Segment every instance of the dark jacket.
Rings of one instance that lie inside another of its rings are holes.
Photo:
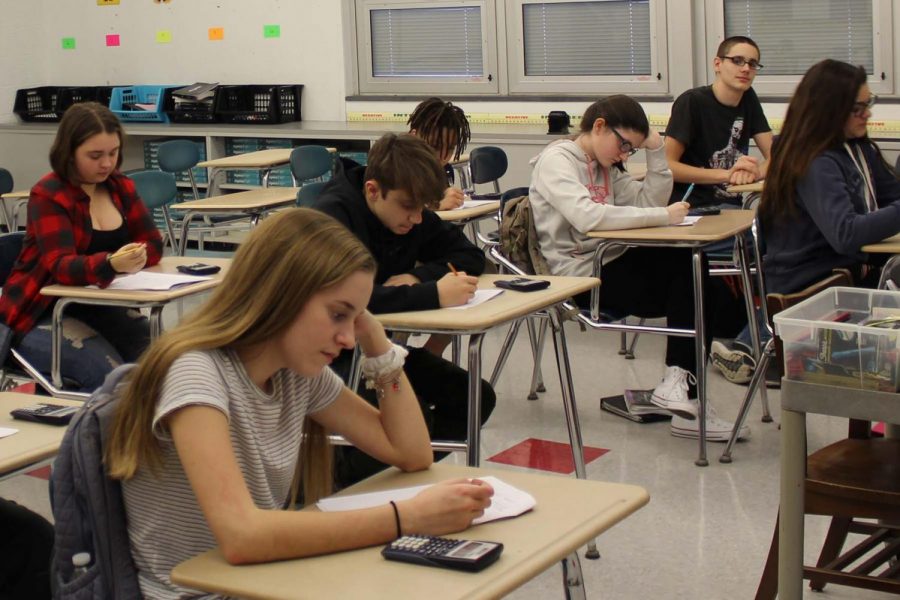
[[[483,252],[466,238],[461,228],[451,223],[443,221],[433,212],[427,209],[423,213],[421,222],[405,235],[397,235],[387,229],[369,209],[364,195],[365,167],[349,161],[342,161],[337,166],[334,177],[324,188],[314,204],[315,208],[335,218],[351,230],[373,254],[378,266],[373,293],[368,308],[374,313],[435,309],[440,307],[436,281],[449,272],[448,263],[470,275],[479,275],[484,271],[485,259]],[[423,283],[410,286],[381,286],[391,276],[408,273],[416,277]]]
[[[782,222],[763,225],[766,248],[764,264],[767,292],[794,293],[825,277],[835,268],[847,267],[854,268],[866,262],[868,257],[860,248],[900,232],[900,182],[884,164],[875,147],[866,139],[850,141],[851,147],[860,147],[871,172],[877,208],[870,212],[866,209],[864,180],[844,146],[830,149],[814,159],[807,173],[798,183],[794,200],[796,215]]]

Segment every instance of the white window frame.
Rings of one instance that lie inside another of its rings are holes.
[[[873,38],[873,73],[869,74],[868,83],[873,93],[888,95],[894,93],[893,78],[893,20],[891,0],[872,0]],[[725,36],[724,7],[724,0],[705,0],[706,15],[707,43],[709,54],[706,61],[707,80],[710,84],[716,79],[712,62],[714,52]],[[759,95],[790,96],[803,75],[765,75],[765,70],[761,70],[754,81],[753,87]],[[777,52],[777,49],[761,48],[762,57],[761,61],[764,65],[767,52]]]
[[[606,76],[525,76],[523,8],[524,4],[570,2],[574,0],[506,0],[506,19],[508,47],[507,55],[510,93],[531,94],[573,93],[578,94],[604,93],[665,94],[669,91],[667,28],[666,10],[667,0],[650,0],[651,72],[649,76],[612,75]]]
[[[356,57],[358,68],[358,87],[360,94],[428,94],[432,95],[453,94],[497,94],[499,90],[499,77],[497,61],[497,42],[496,38],[497,24],[495,0],[442,0],[420,1],[398,0],[356,0]],[[477,6],[481,8],[482,24],[482,52],[485,76],[479,77],[378,77],[373,76],[371,49],[372,45],[369,12],[375,10],[411,8],[454,8],[464,6]]]

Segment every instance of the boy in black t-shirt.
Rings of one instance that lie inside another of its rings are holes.
[[[712,205],[741,205],[741,195],[727,193],[726,187],[754,182],[764,177],[772,143],[772,133],[755,92],[751,86],[761,65],[759,48],[749,37],[735,36],[726,39],[721,43],[713,60],[716,78],[712,85],[695,88],[685,92],[675,100],[666,131],[666,153],[675,183],[671,202],[681,200],[690,183],[696,184],[689,201],[692,207]],[[751,136],[765,159],[762,163],[748,155]]]

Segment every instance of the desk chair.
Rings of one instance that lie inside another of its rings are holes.
[[[896,473],[900,455],[900,439],[881,439],[871,438],[871,422],[851,419],[847,438],[808,455],[804,485],[804,514],[831,516],[831,521],[816,567],[803,566],[803,579],[810,579],[810,588],[821,592],[827,583],[831,583],[900,594],[900,527],[891,524],[900,523],[900,481]],[[756,594],[756,600],[773,600],[777,593],[779,524],[777,519],[772,543]],[[846,551],[842,552],[848,533],[863,534],[865,538]]]
[[[470,151],[469,165],[471,177],[472,190],[464,190],[474,199],[499,199],[501,194],[499,180],[506,172],[508,168],[508,160],[505,151],[501,148],[494,146],[483,146]],[[475,194],[474,184],[491,184],[494,189],[494,193],[482,194]]]
[[[334,161],[332,154],[325,146],[317,145],[303,145],[293,149],[290,156],[290,166],[294,187],[301,186],[311,181],[323,181],[331,177]]]
[[[4,203],[2,210],[7,227],[7,232],[12,232],[18,230],[17,223],[18,214],[22,206],[26,205],[28,201],[27,197],[15,201],[11,210]],[[0,195],[12,192],[14,188],[14,180],[12,174],[6,168],[0,168]]]
[[[327,183],[324,181],[305,183],[297,193],[297,207],[312,207],[316,200]]]
[[[86,400],[89,395],[75,392],[69,392],[55,387],[49,379],[29,363],[12,345],[9,351],[9,355],[0,366],[0,391],[12,385],[27,382],[34,381],[54,397],[66,398],[77,400]],[[4,284],[10,273],[20,253],[25,236],[25,232],[13,232],[0,235],[0,285]],[[0,327],[6,327],[3,323]]]
[[[158,148],[158,160],[160,170],[173,175],[184,172],[188,173],[194,201],[200,198],[193,170],[200,160],[199,148],[195,142],[181,139],[162,142]]]
[[[178,191],[175,177],[170,173],[162,171],[148,170],[143,170],[128,174],[130,178],[134,181],[138,194],[149,211],[159,210],[166,231],[163,242],[164,246],[167,242],[175,252],[177,245],[168,205],[174,203],[178,198]]]

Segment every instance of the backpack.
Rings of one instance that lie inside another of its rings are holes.
[[[500,249],[504,255],[508,259],[526,274],[541,275],[550,275],[550,269],[548,264],[541,253],[529,199],[527,195],[507,200],[503,206],[499,230],[500,234]]]
[[[114,391],[135,365],[127,364],[117,368],[108,375],[104,383],[74,416],[68,427],[53,465],[50,486],[51,504],[55,521],[55,544],[51,567],[51,579],[55,599],[74,600],[128,599],[141,597],[136,569],[131,556],[125,511],[120,482],[107,477],[103,459],[103,444],[107,440],[119,397]],[[86,572],[74,579],[72,557],[79,552],[89,552],[92,560]]]

